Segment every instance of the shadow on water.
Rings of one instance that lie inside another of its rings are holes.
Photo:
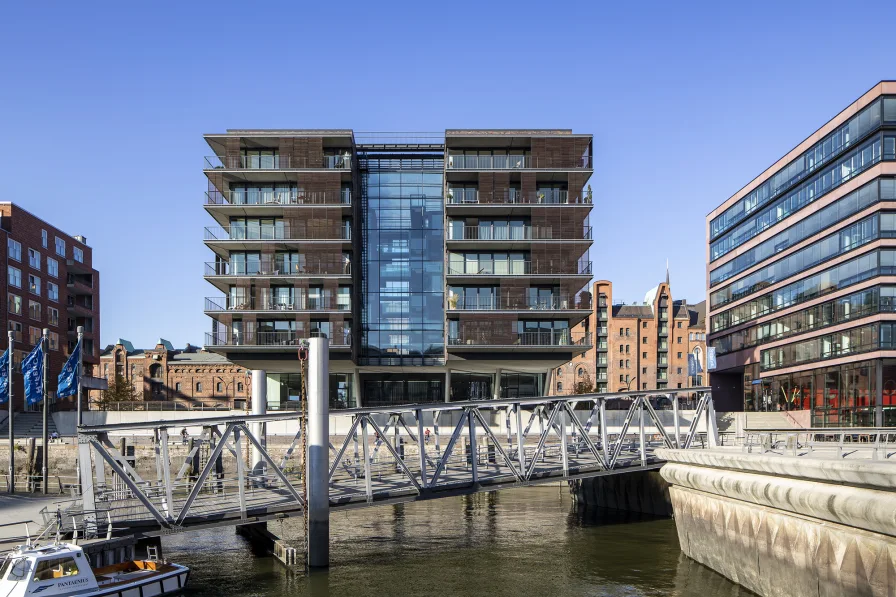
[[[309,575],[286,570],[272,558],[253,555],[247,542],[228,528],[165,537],[165,557],[193,568],[187,596],[225,595],[238,596],[310,595],[398,595],[437,594],[441,597],[476,595],[504,596],[543,595],[722,597],[746,597],[749,593],[708,569],[682,556],[673,520],[614,511],[577,509],[565,489],[554,486],[505,490],[501,492],[332,513],[331,518],[331,567],[329,572]],[[300,544],[302,520],[271,522],[268,529],[287,540]]]

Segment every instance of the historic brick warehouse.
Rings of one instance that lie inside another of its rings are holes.
[[[557,395],[567,395],[591,390],[599,392],[670,388],[674,389],[709,385],[709,376],[706,366],[705,300],[692,306],[685,300],[673,300],[670,284],[668,280],[647,292],[643,303],[625,304],[613,304],[612,283],[603,279],[593,283],[594,310],[580,325],[583,331],[593,333],[597,339],[594,346],[555,371],[553,393]],[[688,376],[688,354],[693,354],[702,371],[695,376]]]
[[[57,376],[77,341],[77,326],[84,326],[83,362],[88,373],[99,361],[95,345],[100,333],[99,274],[92,266],[92,250],[86,243],[86,237],[69,235],[13,203],[0,203],[0,232],[7,238],[0,246],[7,265],[5,281],[7,309],[0,311],[6,320],[5,328],[13,332],[14,344],[13,362],[16,368],[40,340],[43,328],[48,329],[48,391],[52,399],[55,394]],[[17,369],[13,375],[13,406],[15,411],[23,411],[24,397],[21,371]],[[54,409],[75,409],[75,398],[66,398],[55,404]]]
[[[112,384],[117,374],[129,382],[136,391],[138,399],[146,401],[176,401],[191,405],[244,408],[249,395],[246,369],[230,362],[222,356],[189,345],[184,349],[174,349],[170,342],[161,338],[153,349],[136,349],[128,340],[120,339],[115,345],[107,346],[100,356],[100,374]],[[102,393],[94,390],[91,399],[96,401]]]

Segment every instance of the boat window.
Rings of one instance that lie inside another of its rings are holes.
[[[59,578],[74,576],[78,575],[79,569],[73,557],[64,557],[62,558],[46,559],[38,562],[34,577],[35,582],[51,580]]]
[[[26,580],[30,566],[28,559],[24,558],[17,558],[9,557],[4,562],[2,568],[0,571],[0,579],[2,579],[5,574],[7,569],[11,569],[7,580],[12,581]]]
[[[6,557],[0,565],[0,581],[5,577],[8,570],[11,562],[11,558]]]

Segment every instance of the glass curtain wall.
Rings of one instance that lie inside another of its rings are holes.
[[[360,350],[360,364],[385,366],[442,365],[445,360],[444,333],[444,229],[443,160],[441,154],[400,156],[369,153],[361,157],[363,229],[362,256],[362,344]]]

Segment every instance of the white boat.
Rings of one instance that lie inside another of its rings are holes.
[[[73,544],[58,542],[36,548],[30,545],[21,546],[6,555],[0,566],[0,597],[28,597],[35,595],[57,597],[153,597],[180,592],[186,585],[190,570],[183,565],[151,560],[134,560],[110,566],[93,569],[81,547]]]

